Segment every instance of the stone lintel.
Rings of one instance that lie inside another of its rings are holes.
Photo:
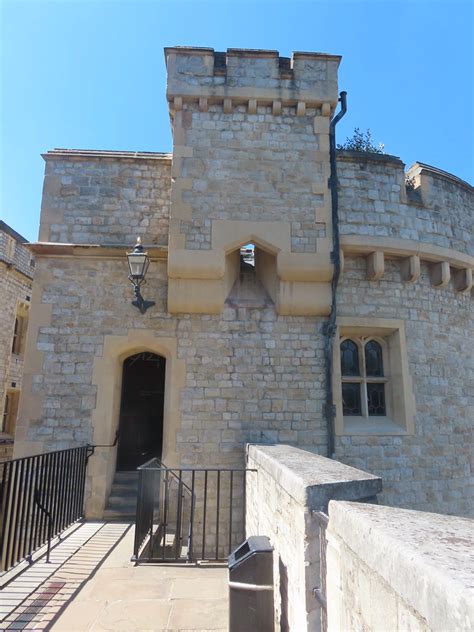
[[[382,491],[382,479],[379,477],[302,449],[287,445],[259,445],[247,444],[247,457],[256,465],[266,471],[291,496],[298,502],[304,505],[308,511],[317,510],[326,511],[329,500],[361,500],[371,498]]]

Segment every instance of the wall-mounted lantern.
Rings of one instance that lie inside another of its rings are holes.
[[[147,282],[145,280],[150,261],[148,254],[145,252],[141,243],[141,238],[137,236],[137,241],[132,251],[128,252],[127,253],[128,264],[130,273],[128,277],[130,281],[133,285],[136,299],[132,301],[132,305],[138,308],[143,315],[149,307],[155,305],[155,301],[147,301],[142,297],[140,289],[141,285]]]

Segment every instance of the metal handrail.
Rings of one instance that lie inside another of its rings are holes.
[[[256,472],[255,469],[245,468],[217,467],[209,468],[199,467],[169,468],[157,458],[153,458],[138,468],[139,474],[139,489],[135,535],[134,561],[180,561],[183,539],[187,539],[187,562],[196,559],[193,546],[197,537],[202,540],[198,548],[197,559],[219,560],[225,558],[242,537],[245,513],[245,480],[248,472]],[[172,553],[167,549],[170,535],[174,537]],[[183,527],[187,523],[187,536]]]
[[[86,445],[12,460],[2,464],[0,488],[0,571],[6,571],[24,560],[32,561],[32,555],[46,543],[48,561],[52,538],[61,533],[84,515],[84,495],[87,464],[89,449]]]

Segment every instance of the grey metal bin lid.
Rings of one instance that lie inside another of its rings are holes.
[[[233,567],[257,553],[273,553],[273,548],[268,537],[266,536],[250,536],[247,540],[234,550],[228,557],[228,564],[229,568]]]

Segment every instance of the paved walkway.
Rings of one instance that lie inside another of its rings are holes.
[[[15,630],[67,632],[104,631],[124,632],[165,631],[182,632],[227,630],[228,607],[227,588],[227,570],[225,566],[141,565],[136,567],[130,560],[133,547],[133,526],[123,523],[88,522],[80,526],[52,550],[50,565],[41,559],[20,574],[0,592],[0,632]]]

